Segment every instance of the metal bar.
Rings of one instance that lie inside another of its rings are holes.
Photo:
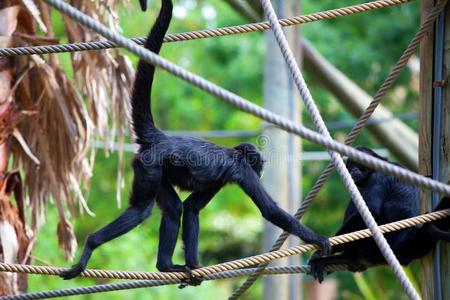
[[[442,133],[442,116],[443,86],[434,83],[433,94],[433,111],[432,116],[433,120],[432,139],[432,178],[436,180],[441,180],[441,155]],[[445,10],[437,17],[436,26],[434,60],[434,82],[436,83],[444,80],[443,75],[444,53],[445,25]],[[442,293],[441,262],[441,256],[439,244],[435,247],[433,261],[434,285],[434,299],[438,300],[442,300]],[[439,193],[433,192],[432,195],[432,205],[434,209],[437,206],[441,197]]]

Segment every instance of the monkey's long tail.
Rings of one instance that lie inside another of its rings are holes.
[[[154,76],[155,68],[154,66],[140,59],[138,64],[131,98],[132,118],[132,123],[136,137],[136,142],[139,144],[148,143],[151,139],[151,135],[156,129],[151,111],[151,93]],[[162,5],[158,16],[148,36],[144,47],[155,53],[159,53],[165,35],[169,26],[172,16],[172,10],[173,6],[171,0],[162,0]]]

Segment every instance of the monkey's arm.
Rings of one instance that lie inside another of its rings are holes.
[[[300,223],[300,222],[280,208],[278,206],[264,189],[260,183],[257,175],[247,163],[241,163],[233,179],[239,184],[244,191],[252,200],[258,208],[264,218],[275,225],[307,242],[319,245],[323,254],[327,254],[331,252],[331,247],[327,238],[315,233]]]

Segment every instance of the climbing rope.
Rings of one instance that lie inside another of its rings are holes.
[[[407,64],[407,63],[418,47],[422,39],[433,27],[436,19],[444,8],[448,1],[444,0],[437,3],[435,7],[430,12],[409,44],[378,90],[373,97],[373,99],[356,123],[346,138],[343,144],[351,145],[369,120],[371,116],[382,100],[389,89],[395,81],[400,73]],[[307,195],[294,215],[297,219],[301,218],[331,175],[334,170],[334,164],[330,163],[324,170]],[[259,276],[259,273],[266,268],[268,264],[262,264],[257,268],[257,272],[253,274],[231,295],[229,299],[236,299],[249,288],[256,280]],[[274,251],[280,249],[283,244],[289,236],[289,232],[283,232],[277,239],[269,251]]]
[[[183,281],[179,279],[170,279],[168,280],[140,280],[109,284],[102,284],[98,285],[72,288],[63,289],[39,292],[27,293],[19,295],[0,297],[0,300],[32,300],[79,295],[108,292],[113,291],[132,289],[145,288],[173,284],[179,284]],[[279,266],[267,268],[264,272],[265,275],[296,274],[301,273],[309,273],[310,269],[309,266]],[[246,269],[241,269],[222,272],[204,276],[201,280],[211,280],[226,279],[249,275],[257,269],[254,268],[250,268]],[[324,268],[328,272],[347,270],[345,265],[334,265]]]
[[[91,29],[106,37],[115,43],[125,48],[151,64],[161,68],[178,77],[232,105],[245,112],[249,113],[269,122],[286,131],[300,136],[326,148],[340,153],[356,161],[373,169],[395,176],[401,180],[439,193],[445,195],[450,195],[450,186],[415,173],[384,161],[347,146],[282,117],[214,84],[197,75],[190,72],[155,54],[114,32],[98,22],[74,8],[60,0],[44,0],[49,4]]]
[[[279,22],[283,27],[296,25],[323,20],[331,19],[393,6],[406,3],[413,0],[380,0],[347,7],[334,9],[290,18],[280,19]],[[116,47],[115,43],[108,41],[92,41],[90,42],[82,42],[66,44],[54,45],[33,46],[10,48],[0,48],[0,57],[23,55],[56,53],[106,49]],[[207,38],[246,33],[269,30],[271,25],[267,22],[254,23],[213,29],[172,34],[167,35],[164,40],[166,42],[175,42]],[[146,38],[134,38],[129,40],[141,45],[145,43]]]
[[[248,276],[257,270],[255,268],[241,269],[257,264],[310,251],[316,249],[315,245],[306,244],[237,260],[193,270],[192,273],[180,272],[149,272],[127,271],[96,270],[88,269],[81,273],[81,276],[88,277],[114,279],[129,279],[138,281],[102,285],[33,293],[14,296],[0,297],[0,300],[39,299],[64,296],[103,292],[126,289],[138,288],[180,283],[184,279],[188,279],[192,276],[199,277],[208,280],[230,278],[238,276]],[[379,230],[383,233],[387,233],[412,227],[418,226],[450,216],[450,209],[446,209],[390,223],[379,226]],[[67,269],[55,267],[0,263],[0,271],[7,272],[23,273],[47,275],[59,275],[61,271]],[[370,237],[371,233],[370,230],[366,229],[330,238],[330,243],[334,246]],[[292,266],[290,267],[277,267],[267,268],[264,274],[271,275],[276,274],[309,273],[309,266]],[[346,265],[334,265],[326,267],[325,271],[337,271],[346,269]]]

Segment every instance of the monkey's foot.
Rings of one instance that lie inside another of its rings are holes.
[[[202,277],[198,277],[194,275],[193,275],[192,271],[193,269],[201,267],[202,266],[197,265],[195,266],[184,266],[185,270],[185,271],[190,273],[190,277],[183,279],[182,280],[179,286],[179,289],[182,289],[188,286],[196,286],[200,285],[203,281],[203,279]]]
[[[175,264],[172,264],[167,266],[161,267],[163,266],[157,266],[158,270],[161,272],[189,272],[189,270],[185,267],[187,266]]]
[[[80,274],[85,270],[85,267],[80,263],[76,263],[78,264],[73,265],[70,269],[63,271],[58,275],[65,280],[71,279],[78,276]]]
[[[324,269],[326,265],[326,263],[319,257],[315,257],[313,256],[308,263],[310,267],[310,270],[309,275],[311,275],[317,280],[318,280],[320,284],[324,279]]]

